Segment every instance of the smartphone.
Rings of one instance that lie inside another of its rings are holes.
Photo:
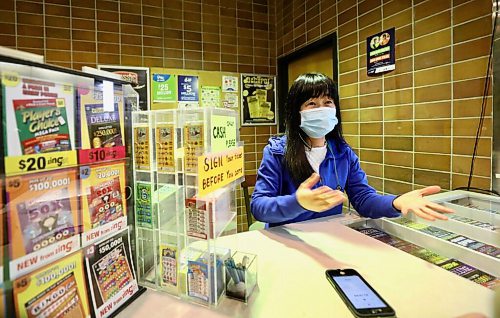
[[[363,278],[355,269],[330,269],[326,271],[326,276],[329,281],[337,291],[352,313],[357,317],[380,317],[395,316],[395,311],[388,304]]]

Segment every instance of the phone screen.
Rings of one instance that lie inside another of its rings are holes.
[[[349,300],[356,309],[361,309],[382,308],[388,306],[357,276],[335,276],[337,277],[332,277],[340,288],[344,293]]]

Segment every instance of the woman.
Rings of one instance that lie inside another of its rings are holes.
[[[363,216],[372,218],[385,217],[395,217],[412,212],[420,217],[429,220],[448,218],[440,213],[452,213],[452,210],[426,200],[423,196],[439,192],[441,188],[434,186],[409,192],[398,197],[391,195],[380,195],[368,184],[365,172],[361,169],[358,158],[344,139],[342,134],[338,92],[335,83],[325,75],[318,73],[308,73],[298,77],[290,89],[285,106],[286,135],[282,137],[272,137],[265,148],[251,203],[251,211],[256,219],[274,226],[342,213],[342,204],[346,199],[344,191],[355,209]]]

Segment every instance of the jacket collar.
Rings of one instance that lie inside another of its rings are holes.
[[[269,144],[271,152],[278,155],[284,155],[285,153],[287,137],[286,134],[282,136],[274,136],[269,139]],[[340,144],[331,139],[327,140],[329,150],[326,155],[325,159],[332,158],[335,154],[335,158],[339,158],[344,155],[348,147],[347,143]]]

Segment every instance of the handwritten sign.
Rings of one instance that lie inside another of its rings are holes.
[[[212,123],[211,140],[212,152],[220,152],[232,148],[236,147],[236,118],[233,116],[216,115],[212,115]]]
[[[198,157],[198,197],[203,197],[210,193],[227,185],[243,176],[244,168],[243,154],[244,152],[243,147],[238,147],[228,151],[213,153]]]

